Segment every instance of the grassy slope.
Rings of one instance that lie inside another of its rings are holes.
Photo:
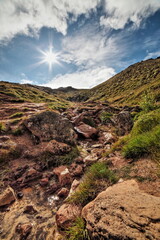
[[[89,100],[100,101],[108,101],[115,104],[122,104],[120,105],[129,104],[137,104],[141,99],[142,95],[146,90],[150,89],[154,96],[157,101],[160,101],[160,58],[152,59],[140,62],[130,66],[128,68],[114,76],[105,82],[95,87],[90,90],[81,93],[81,98],[88,96]]]
[[[50,94],[44,91],[39,89],[34,86],[33,87],[30,85],[23,85],[14,83],[4,82],[0,82],[0,102],[6,101],[13,102],[24,102],[22,101],[41,103],[39,102],[44,102],[48,103],[50,107],[57,108],[63,108],[67,107],[70,103],[62,98],[59,97],[58,94]]]

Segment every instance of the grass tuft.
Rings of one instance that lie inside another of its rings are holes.
[[[70,240],[90,240],[88,233],[85,227],[85,223],[83,219],[79,217],[75,220],[75,221],[73,225],[67,229],[69,230],[66,231],[67,239]]]
[[[71,203],[80,204],[83,206],[93,199],[96,195],[98,191],[99,187],[99,180],[106,180],[111,184],[118,182],[116,181],[118,180],[113,171],[112,171],[107,167],[106,163],[98,162],[97,162],[90,167],[86,173],[83,180],[76,191],[75,191],[67,201]]]

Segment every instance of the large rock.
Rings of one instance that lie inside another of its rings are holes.
[[[81,122],[78,126],[74,127],[75,130],[79,135],[85,137],[83,138],[88,138],[86,139],[93,138],[91,139],[97,138],[98,134],[98,130],[86,124],[82,123]]]
[[[58,227],[62,229],[66,229],[70,226],[71,226],[73,222],[74,222],[76,218],[80,216],[81,212],[81,210],[80,206],[75,205],[71,204],[63,204],[59,209],[56,214],[56,222]]]
[[[31,133],[35,142],[38,143],[44,141],[49,141],[54,139],[60,142],[62,142],[70,144],[74,144],[75,134],[72,125],[69,121],[69,120],[63,117],[59,114],[55,112],[51,111],[45,111],[33,116],[30,118],[24,121],[24,124],[26,127]]]
[[[13,189],[11,188],[7,188],[0,196],[0,207],[2,207],[6,206],[10,204],[16,200]]]
[[[129,133],[133,126],[133,121],[131,115],[129,111],[121,111],[121,112],[114,116],[112,120],[114,123],[118,131],[118,135],[120,135],[121,136]]]
[[[160,240],[160,198],[147,194],[143,192],[139,189],[138,185],[135,180],[129,180],[122,183],[119,183],[109,188],[98,195],[96,199],[85,206],[82,211],[82,215],[86,221],[87,225],[86,226],[92,239],[98,239],[135,240],[144,240],[149,239]]]

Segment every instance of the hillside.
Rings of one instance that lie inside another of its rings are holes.
[[[144,92],[148,90],[152,93],[156,101],[160,101],[160,58],[155,59],[151,59],[137,63],[128,67],[128,68],[117,74],[108,80],[90,90],[86,91],[81,91],[81,93],[72,97],[73,100],[82,101],[80,100],[99,101],[107,101],[113,104],[118,105],[116,104],[124,105],[128,104],[130,105],[139,103],[141,99]]]
[[[67,108],[70,104],[70,102],[69,102],[63,98],[61,98],[62,93],[65,94],[57,89],[57,91],[47,87],[44,87],[27,84],[22,84],[5,82],[1,81],[0,84],[0,101],[1,103],[10,102],[24,102],[43,103],[47,103],[48,106],[53,109],[58,109],[63,108],[61,109]]]

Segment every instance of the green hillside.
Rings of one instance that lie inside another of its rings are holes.
[[[68,101],[63,98],[61,98],[58,94],[54,93],[49,93],[47,92],[48,88],[46,88],[46,91],[44,91],[45,87],[42,88],[30,85],[24,84],[26,85],[21,84],[5,82],[1,81],[0,84],[0,102],[24,102],[47,103],[50,107],[54,109],[63,108],[67,108],[70,104]]]
[[[156,101],[160,101],[160,58],[155,59],[151,59],[137,63],[128,67],[128,68],[117,74],[108,80],[101,84],[87,91],[83,91],[78,95],[74,95],[73,99],[76,100],[109,101],[110,103],[123,105],[128,104],[137,104],[141,100],[142,96],[145,92],[149,90],[153,95]]]

